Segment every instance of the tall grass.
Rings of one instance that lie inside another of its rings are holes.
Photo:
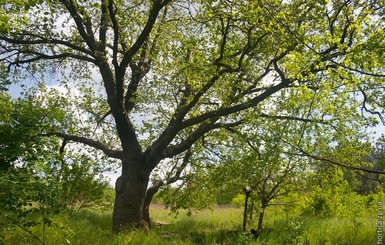
[[[242,209],[227,207],[217,207],[212,210],[191,211],[191,215],[183,211],[176,217],[159,205],[152,205],[152,219],[153,223],[151,233],[147,234],[142,231],[136,231],[115,235],[111,231],[112,221],[110,212],[104,212],[87,210],[76,213],[64,213],[55,217],[54,225],[45,228],[46,235],[44,240],[45,244],[65,244],[98,245],[115,244],[119,245],[134,244],[161,244],[189,245],[194,244],[275,244],[309,244],[313,245],[340,244],[352,245],[375,244],[377,240],[376,231],[376,214],[359,217],[346,217],[342,218],[332,217],[325,218],[315,217],[287,216],[272,209],[266,216],[265,231],[257,239],[248,232],[244,233],[240,231],[242,223]],[[6,229],[0,226],[0,244],[41,244],[30,235],[15,227]],[[31,231],[41,238],[42,232],[42,226],[36,226]],[[257,216],[248,226],[256,227]]]

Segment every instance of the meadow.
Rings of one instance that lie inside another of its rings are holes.
[[[2,229],[0,235],[0,244],[80,244],[84,245],[127,244],[177,244],[262,244],[303,244],[326,245],[331,244],[348,245],[377,244],[377,214],[370,210],[360,217],[309,217],[285,214],[279,208],[271,208],[266,214],[264,232],[258,237],[253,236],[249,231],[242,233],[242,208],[227,206],[217,206],[212,209],[181,211],[178,215],[171,213],[161,205],[156,204],[151,207],[152,219],[152,229],[148,235],[143,231],[135,231],[114,235],[111,230],[112,221],[110,212],[98,210],[81,210],[77,212],[62,213],[54,217],[53,223],[49,226],[36,226],[30,229],[36,237],[34,237],[18,227]],[[248,230],[256,226],[257,216],[248,224]]]

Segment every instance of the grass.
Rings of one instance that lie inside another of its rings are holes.
[[[334,217],[323,218],[313,217],[289,217],[272,210],[266,215],[266,232],[262,233],[256,240],[250,233],[241,233],[242,217],[242,209],[227,207],[217,207],[212,210],[193,211],[190,216],[186,216],[187,212],[183,211],[176,217],[159,205],[152,205],[152,216],[153,226],[150,234],[146,234],[142,231],[137,231],[116,235],[111,232],[112,221],[110,212],[86,210],[75,213],[64,213],[55,217],[53,226],[46,228],[45,244],[80,244],[84,245],[127,244],[174,244],[178,245],[189,244],[298,244],[326,245],[333,244],[359,245],[364,244],[376,244],[377,240],[376,231],[376,217],[351,217],[340,218]],[[0,231],[0,244],[42,244],[18,227]],[[31,230],[35,235],[42,238],[42,226],[36,226]],[[253,228],[257,220],[257,216],[253,221]]]

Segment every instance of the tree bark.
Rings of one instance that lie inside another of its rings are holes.
[[[124,230],[142,227],[146,229],[148,228],[143,220],[143,216],[144,204],[145,196],[148,183],[148,178],[138,178],[131,174],[130,176],[123,173],[116,181],[116,194],[113,213],[113,231],[116,233]]]
[[[251,222],[253,218],[254,206],[254,200],[252,200],[251,203],[250,211],[250,215],[249,218]]]
[[[243,231],[246,231],[247,221],[247,216],[248,204],[248,200],[250,196],[251,192],[251,188],[250,187],[246,187],[245,189],[244,187],[245,195],[245,202],[244,207],[243,224]]]
[[[260,232],[262,231],[263,227],[263,220],[266,206],[265,205],[261,205],[261,207],[259,217],[257,231]]]
[[[150,229],[151,227],[151,222],[149,208],[154,195],[158,192],[159,188],[164,184],[163,181],[160,180],[157,182],[147,190],[146,195],[144,201],[143,216],[143,220],[147,222],[149,226]]]

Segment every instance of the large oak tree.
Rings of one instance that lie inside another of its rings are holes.
[[[70,132],[48,129],[44,134],[88,145],[121,162],[122,172],[116,183],[116,197],[113,215],[113,229],[118,232],[122,227],[142,225],[145,198],[149,200],[154,191],[147,192],[151,172],[165,159],[174,157],[188,150],[204,136],[223,128],[230,129],[247,122],[249,118],[272,118],[302,122],[310,121],[335,128],[352,125],[359,112],[373,122],[372,115],[380,119],[384,104],[384,36],[383,2],[374,0],[290,1],[261,0],[255,1],[215,0],[31,0],[27,1],[9,0],[2,5],[0,17],[0,67],[11,75],[0,77],[26,80],[30,74],[39,79],[57,79],[74,84],[94,80],[93,85],[74,95],[80,101],[88,101],[90,106],[85,110],[100,130],[112,124],[119,141],[84,130]],[[104,87],[103,100],[90,99],[90,89]],[[277,110],[287,102],[286,106],[293,108],[290,114]],[[306,114],[300,110],[302,103],[310,108]],[[319,100],[312,105],[312,98],[316,95]],[[61,76],[47,75],[61,71]]]

